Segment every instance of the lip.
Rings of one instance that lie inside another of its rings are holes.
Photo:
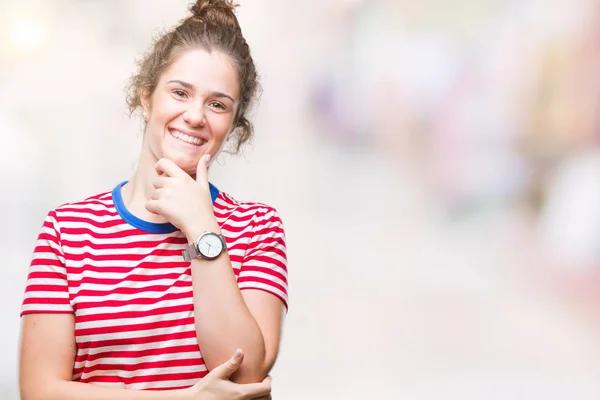
[[[183,134],[196,138],[200,139],[206,142],[208,142],[210,138],[209,136],[196,131],[192,131],[184,129],[173,127],[166,127],[169,132],[173,131],[177,131]]]

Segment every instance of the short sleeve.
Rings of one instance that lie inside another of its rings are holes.
[[[26,283],[24,298],[21,309],[21,316],[33,313],[74,313],[71,305],[70,300],[64,254],[60,242],[60,231],[57,226],[55,213],[51,211],[45,219],[35,245]]]
[[[253,235],[243,259],[238,279],[239,290],[252,289],[261,290],[272,294],[281,299],[287,310],[288,304],[288,280],[287,259],[286,240],[282,221],[277,211],[271,208],[262,208],[256,213],[253,223]]]

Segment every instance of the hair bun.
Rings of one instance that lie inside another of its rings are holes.
[[[241,28],[235,15],[235,9],[238,5],[233,3],[233,0],[198,0],[189,8],[193,15],[191,18],[197,21],[211,23],[217,25],[225,25],[238,30]]]

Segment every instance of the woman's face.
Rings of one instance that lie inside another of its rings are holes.
[[[231,129],[239,102],[239,88],[237,72],[227,56],[217,51],[210,53],[200,49],[185,50],[176,57],[171,65],[160,76],[152,96],[143,98],[142,104],[147,120],[143,150],[151,152],[154,159],[167,158],[173,161],[183,170],[193,175],[200,159],[205,153],[210,153],[212,158],[216,157]]]

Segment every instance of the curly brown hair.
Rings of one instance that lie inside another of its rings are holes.
[[[138,62],[138,71],[130,80],[126,90],[127,94],[127,102],[131,115],[142,105],[142,97],[146,94],[150,95],[154,92],[160,76],[172,63],[177,54],[190,48],[199,48],[209,51],[219,51],[229,56],[238,73],[241,97],[240,104],[234,119],[232,133],[228,139],[232,141],[236,154],[244,143],[249,141],[253,134],[253,126],[249,119],[248,114],[258,92],[258,74],[248,45],[243,35],[235,13],[236,4],[231,0],[199,0],[194,4],[190,6],[191,16],[184,19],[176,26],[165,32],[155,40],[151,48]]]

